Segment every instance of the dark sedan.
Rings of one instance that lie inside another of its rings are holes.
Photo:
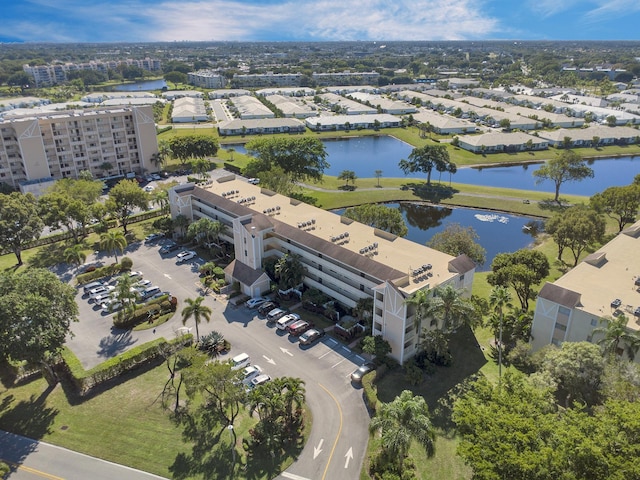
[[[366,362],[361,366],[353,372],[351,374],[351,379],[353,383],[359,384],[362,382],[362,378],[368,373],[375,370],[375,365],[370,362]]]

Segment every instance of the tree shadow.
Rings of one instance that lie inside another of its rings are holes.
[[[124,330],[112,328],[112,335],[101,338],[99,345],[99,349],[96,353],[101,357],[110,358],[118,355],[123,352],[129,347],[137,342],[137,340],[133,340],[132,335],[130,330]]]
[[[14,397],[10,395],[4,398],[0,410],[0,428],[9,431],[18,432],[22,435],[34,439],[41,439],[47,434],[51,433],[51,427],[55,418],[59,412],[56,408],[46,407],[46,400],[54,387],[48,386],[39,396],[33,395],[27,400],[22,400],[14,404]]]
[[[40,268],[48,268],[57,265],[64,256],[64,251],[68,246],[66,242],[58,242],[41,246],[37,251],[27,262],[30,266]]]
[[[441,183],[431,183],[430,185],[420,182],[412,182],[401,185],[401,189],[406,190],[411,189],[415,195],[425,201],[437,204],[441,202],[444,199],[452,198],[459,190]]]

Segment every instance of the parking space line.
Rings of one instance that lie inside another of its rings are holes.
[[[321,359],[330,354],[334,352],[333,350],[330,350],[328,351],[319,357],[317,358]]]
[[[338,343],[335,339],[331,338],[328,338],[328,342],[330,342],[335,345],[335,344],[339,344]]]
[[[332,366],[331,368],[335,368],[336,367],[342,363],[346,360],[348,359],[344,358],[343,359]]]

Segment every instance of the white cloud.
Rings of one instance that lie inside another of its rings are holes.
[[[637,0],[597,0],[598,7],[585,13],[585,18],[590,21],[595,22],[608,20],[613,16],[627,15],[627,16],[636,12],[640,12],[640,2]]]
[[[425,40],[441,39],[452,40],[490,36],[496,32],[498,21],[483,14],[481,2],[470,0],[397,0],[392,3],[387,0],[303,0],[250,4],[236,0],[215,0],[209,1],[166,2],[140,12],[150,20],[153,29],[145,28],[150,40],[256,40],[274,38],[324,40]]]
[[[566,11],[579,4],[584,4],[586,0],[529,0],[530,8],[536,13],[544,17],[550,17]]]

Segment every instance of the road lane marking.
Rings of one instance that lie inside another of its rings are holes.
[[[30,473],[52,480],[65,480],[61,477],[60,477],[23,465],[12,462],[6,460],[2,460],[6,463],[14,467],[18,470],[21,470]]]
[[[325,387],[321,383],[317,384],[324,390],[326,391],[329,396],[333,399],[338,409],[339,413],[339,430],[330,453],[322,478],[322,480],[326,479],[327,472],[339,440],[341,433],[343,425],[343,416],[341,408],[339,403],[333,394]]]
[[[280,351],[281,349],[282,353],[284,353],[292,357],[293,357],[293,354],[287,349],[283,347],[280,347]]]
[[[262,355],[263,357],[269,364],[276,365],[276,363],[273,359],[266,356],[267,355]]]
[[[346,461],[345,459],[345,464],[344,469],[348,468],[349,463],[352,458],[353,460],[353,451],[351,446],[345,455]]]
[[[281,475],[282,476],[289,479],[294,480],[311,480],[307,478],[284,471]]]
[[[314,460],[316,459],[318,455],[322,452],[322,447],[324,440],[325,439],[320,439],[319,443],[317,447],[314,446],[314,457],[313,455]]]
[[[164,272],[164,276],[170,280],[173,278],[169,275],[170,274],[165,273]]]

